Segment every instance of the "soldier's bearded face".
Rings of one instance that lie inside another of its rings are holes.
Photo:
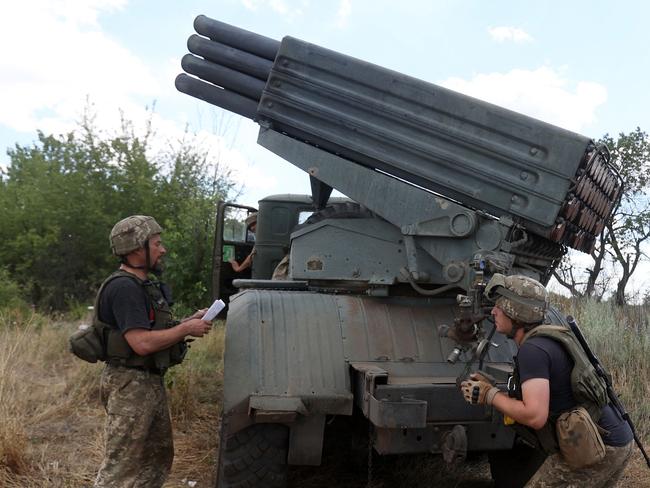
[[[151,237],[149,241],[149,252],[151,271],[157,273],[161,273],[164,268],[163,258],[166,253],[166,249],[162,243],[161,235],[156,235]]]

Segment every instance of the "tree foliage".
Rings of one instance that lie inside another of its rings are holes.
[[[90,118],[85,118],[77,132],[56,136],[38,132],[37,140],[29,146],[17,145],[8,151],[10,163],[0,176],[0,265],[25,292],[29,301],[43,308],[63,309],[71,303],[90,300],[103,278],[117,267],[117,259],[110,254],[107,235],[118,220],[133,214],[153,215],[164,228],[164,241],[169,250],[165,277],[174,287],[176,298],[189,306],[205,305],[209,301],[210,265],[216,200],[228,197],[234,186],[229,174],[205,152],[193,147],[185,140],[163,153],[152,156],[151,143],[153,133],[150,125],[142,135],[135,134],[131,123],[124,119],[120,133],[111,136],[103,135],[94,127]]]

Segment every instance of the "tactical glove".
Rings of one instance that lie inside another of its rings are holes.
[[[493,386],[496,386],[496,379],[491,375],[481,370],[479,370],[469,376],[473,379],[476,380],[484,381],[489,383]]]
[[[475,373],[470,375],[470,379],[461,383],[461,390],[466,401],[471,404],[484,404],[491,405],[494,398],[500,390],[488,381],[487,382],[484,375],[480,373]]]

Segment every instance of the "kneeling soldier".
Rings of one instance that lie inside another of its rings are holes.
[[[509,392],[502,392],[488,378],[477,372],[461,384],[463,394],[469,403],[490,405],[512,420],[521,436],[533,442],[550,455],[528,482],[525,487],[563,488],[588,486],[594,488],[616,485],[631,455],[633,435],[627,423],[608,402],[605,387],[592,368],[581,347],[567,328],[560,326],[543,325],[548,303],[547,291],[542,284],[526,276],[505,276],[496,273],[486,287],[485,294],[496,301],[492,311],[497,331],[514,340],[519,348]],[[585,445],[570,438],[567,450],[562,443],[564,425],[573,421],[567,415],[577,411],[584,406],[582,420],[593,427],[591,437],[584,435]],[[588,379],[577,385],[572,382],[572,374]]]

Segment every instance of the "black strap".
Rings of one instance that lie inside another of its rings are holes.
[[[524,305],[532,307],[539,307],[543,309],[546,307],[546,301],[543,301],[532,298],[522,297],[504,287],[499,287],[496,293],[501,295],[509,299],[517,302]]]

